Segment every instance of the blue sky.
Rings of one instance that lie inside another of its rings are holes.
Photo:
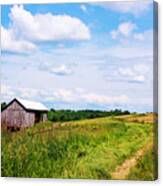
[[[2,71],[1,92],[3,101],[7,102],[16,97],[42,102],[50,108],[61,109],[97,109],[106,110],[118,108],[139,112],[153,111],[153,5],[152,1],[146,1],[138,2],[126,2],[82,3],[26,5],[2,5],[1,35],[2,49],[1,62],[2,60]]]

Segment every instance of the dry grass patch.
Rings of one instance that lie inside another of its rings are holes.
[[[157,121],[157,114],[153,113],[150,113],[146,114],[137,114],[127,115],[114,117],[117,119],[122,121],[131,122],[146,123],[156,123]]]

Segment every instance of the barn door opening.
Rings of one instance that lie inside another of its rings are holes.
[[[42,121],[42,117],[41,112],[36,112],[35,115],[35,123],[38,123]]]

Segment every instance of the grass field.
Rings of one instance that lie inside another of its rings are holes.
[[[154,128],[153,115],[145,115],[133,115],[117,117],[109,117],[94,119],[90,119],[78,121],[59,123],[45,122],[47,123],[38,124],[31,128],[17,132],[10,133],[6,131],[2,131],[2,176],[19,177],[27,177],[70,178],[95,179],[114,179],[113,173],[120,170],[125,177],[122,179],[130,179],[153,180],[156,178],[154,170],[156,162],[154,159],[155,153],[153,150],[153,144],[148,150],[144,150],[147,145],[153,143],[154,133]],[[125,168],[121,168],[121,165],[128,160],[135,156],[135,155],[142,148],[140,157],[135,159],[135,164],[129,168],[127,167],[130,173],[124,174]]]

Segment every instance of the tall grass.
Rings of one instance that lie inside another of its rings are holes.
[[[152,148],[151,150],[146,153],[144,157],[141,158],[136,166],[136,167],[133,168],[128,176],[128,178],[126,179],[133,180],[155,180],[157,176],[157,168],[155,162],[155,153]]]
[[[27,130],[14,133],[10,133],[6,132],[2,133],[2,176],[31,177],[66,178],[76,178],[99,179],[111,179],[110,173],[114,170],[116,166],[122,163],[126,159],[133,155],[137,150],[146,144],[148,140],[152,140],[153,132],[153,124],[145,124],[120,121],[111,118],[100,118],[96,119],[61,123],[57,123],[58,127],[53,129],[53,123],[49,122],[41,124]]]

